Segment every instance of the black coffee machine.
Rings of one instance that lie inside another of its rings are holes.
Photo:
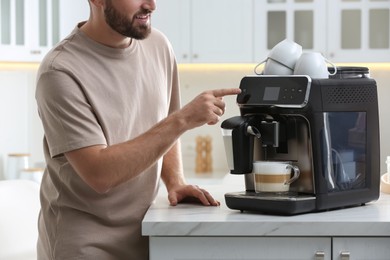
[[[307,76],[247,76],[242,79],[240,85],[241,93],[236,97],[241,115],[226,120],[221,124],[228,163],[232,174],[243,174],[245,179],[245,191],[224,194],[228,208],[244,211],[256,211],[264,213],[289,215],[361,205],[379,198],[380,169],[379,128],[377,89],[375,80],[369,77],[367,68],[355,68],[340,67],[336,75],[329,79],[312,79]],[[292,184],[287,193],[255,193],[254,188],[254,178],[252,171],[253,161],[289,161],[300,168],[300,178]]]

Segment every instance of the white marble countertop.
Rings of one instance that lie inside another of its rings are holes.
[[[227,192],[240,191],[244,190],[244,181],[242,176],[234,176],[229,174],[224,178],[210,185],[201,185],[222,203],[220,207],[207,207],[195,204],[180,204],[174,207],[169,205],[165,187],[160,187],[160,192],[155,202],[148,211],[142,223],[142,234],[146,236],[390,236],[390,194],[381,193],[378,201],[368,203],[364,206],[350,208],[317,213],[311,213],[293,216],[281,216],[250,213],[230,209],[225,205],[224,194]]]

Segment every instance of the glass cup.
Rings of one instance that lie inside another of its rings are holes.
[[[253,172],[256,192],[288,192],[291,183],[295,181],[299,178],[300,172],[299,168],[290,162],[274,161],[257,161],[253,163]]]

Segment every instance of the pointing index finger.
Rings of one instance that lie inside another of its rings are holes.
[[[228,89],[220,89],[212,90],[212,94],[216,97],[221,97],[229,95],[236,95],[240,93],[241,93],[241,89],[237,88],[232,88]]]

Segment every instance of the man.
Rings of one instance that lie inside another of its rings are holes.
[[[91,11],[89,20],[78,25],[72,33],[46,56],[38,71],[36,96],[39,112],[44,128],[44,149],[47,165],[41,186],[41,210],[39,222],[38,259],[138,259],[148,259],[147,238],[141,236],[141,220],[156,195],[161,177],[168,191],[169,202],[173,206],[187,198],[196,199],[205,205],[218,206],[218,202],[206,191],[196,186],[186,185],[181,166],[179,137],[186,131],[205,124],[215,125],[224,112],[225,105],[222,99],[223,95],[234,95],[239,93],[240,89],[226,89],[203,92],[180,110],[179,90],[176,63],[170,45],[162,34],[150,27],[151,14],[156,8],[155,0],[89,0]]]

